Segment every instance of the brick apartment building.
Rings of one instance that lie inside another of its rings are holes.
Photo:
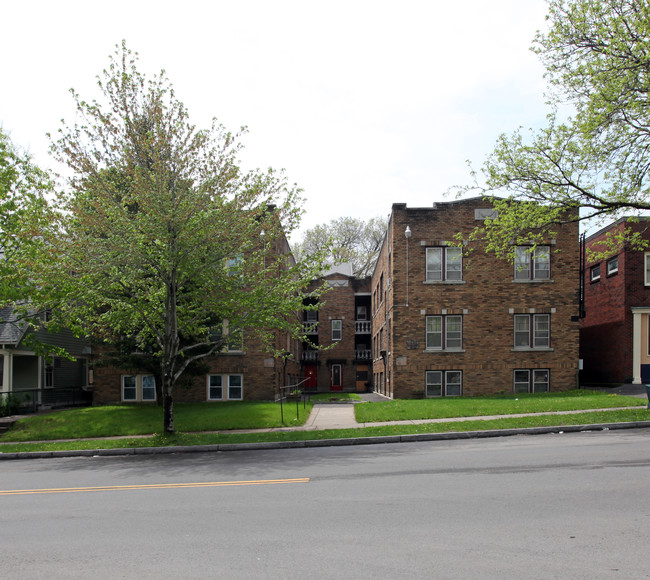
[[[409,208],[404,204],[394,204],[382,250],[372,278],[372,335],[373,381],[375,390],[389,397],[476,395],[497,393],[557,391],[574,388],[577,382],[579,326],[577,320],[578,311],[579,263],[578,224],[558,226],[556,236],[533,249],[523,246],[516,249],[516,265],[486,253],[480,248],[456,247],[456,233],[469,234],[492,210],[484,200],[477,198],[433,205],[426,208]]]
[[[259,334],[255,328],[232,329],[226,320],[221,329],[222,334],[227,337],[226,344],[221,351],[201,361],[199,372],[182,377],[174,392],[174,401],[179,402],[212,402],[246,400],[276,400],[279,396],[281,386],[298,383],[301,375],[300,357],[302,347],[298,340],[291,339],[288,334],[276,331],[273,338],[275,351],[286,353],[281,357],[274,357],[264,348]],[[135,369],[123,369],[100,365],[95,366],[93,374],[94,402],[100,404],[123,402],[153,402],[157,401],[155,378],[152,373]],[[283,238],[276,241],[275,252],[283,256],[291,253],[288,241]]]
[[[608,235],[619,233],[627,228],[639,234],[646,240],[650,240],[650,218],[638,218],[634,221],[623,218],[589,236],[585,241],[586,253],[586,265],[584,273],[584,299],[585,317],[581,320],[580,339],[580,355],[583,360],[581,379],[584,383],[612,383],[633,382],[637,384],[650,382],[650,251],[635,250],[626,243],[602,257],[605,247],[602,243]],[[601,257],[589,259],[590,250],[601,253]]]
[[[305,310],[303,319],[308,340],[303,346],[302,355],[302,372],[305,379],[305,389],[312,392],[344,391],[348,392],[367,391],[371,377],[371,352],[370,348],[371,328],[370,311],[371,307],[370,278],[355,278],[347,264],[331,270],[320,279],[313,281],[313,287],[319,286],[324,283],[330,289],[317,301],[307,302],[318,307],[312,310]]]

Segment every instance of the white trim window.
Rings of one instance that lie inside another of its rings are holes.
[[[338,341],[342,340],[342,319],[332,319],[331,322],[331,341]]]
[[[539,349],[550,348],[550,314],[520,314],[514,316],[514,347],[517,349]]]
[[[426,248],[426,281],[432,282],[439,281],[462,281],[462,248],[450,246],[451,247],[432,247]]]
[[[514,369],[514,385],[513,387],[514,393],[526,393],[549,392],[550,388],[550,373],[549,369]]]
[[[607,260],[606,267],[606,274],[607,276],[611,276],[617,273],[618,273],[618,255]]]
[[[462,349],[462,315],[439,315],[435,316],[426,316],[426,333],[425,342],[427,350],[458,350]]]
[[[550,279],[550,246],[537,246],[533,247],[525,246],[516,246],[514,258],[514,278],[519,281],[524,280],[546,280]]]
[[[590,268],[590,281],[593,282],[600,280],[601,276],[601,266],[600,264],[596,264]]]
[[[152,402],[156,401],[156,394],[155,377],[152,375],[122,375],[122,402]]]
[[[425,371],[425,397],[431,397],[452,396],[462,396],[462,371],[458,370],[450,370],[446,371]]]
[[[225,343],[219,352],[243,352],[244,348],[243,343],[243,333],[241,329],[233,325],[231,326],[228,319],[224,319],[221,325],[213,330],[213,340],[216,341],[223,339]]]
[[[650,286],[650,252],[646,252],[644,255],[644,285],[646,286]]]
[[[243,374],[211,374],[207,376],[207,399],[210,401],[235,400],[243,400]]]

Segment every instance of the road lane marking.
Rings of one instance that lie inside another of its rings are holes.
[[[134,490],[188,488],[207,487],[234,486],[263,485],[301,483],[306,483],[310,482],[310,478],[296,478],[294,479],[282,479],[239,481],[211,482],[185,483],[155,484],[132,485],[122,486],[109,486],[66,488],[38,489],[12,490],[0,490],[0,496],[11,495],[42,494],[65,493],[75,493],[97,491],[113,491]]]

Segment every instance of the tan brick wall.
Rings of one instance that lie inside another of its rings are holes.
[[[440,246],[445,241],[453,240],[457,232],[469,233],[479,222],[475,221],[474,209],[487,207],[485,202],[476,199],[442,204],[435,208],[409,209],[403,204],[394,205],[386,243],[372,279],[373,290],[378,288],[382,274],[391,281],[385,302],[374,307],[373,335],[377,341],[380,328],[392,327],[392,341],[387,343],[387,367],[379,357],[374,360],[375,373],[384,372],[390,379],[387,394],[397,397],[407,397],[424,388],[426,370],[459,370],[463,372],[463,395],[477,395],[513,391],[513,369],[550,369],[550,390],[564,390],[575,387],[578,361],[578,323],[571,320],[578,312],[579,249],[577,224],[558,227],[556,238],[547,240],[551,248],[551,281],[523,283],[514,281],[514,265],[485,252],[479,247],[463,256],[463,280],[461,284],[425,283],[425,247]],[[425,351],[426,315],[461,314],[463,323],[462,352]],[[550,351],[514,351],[514,314],[545,313],[550,314]],[[409,261],[408,276],[408,307],[406,303],[406,240],[404,232],[408,224],[412,234],[408,242]]]

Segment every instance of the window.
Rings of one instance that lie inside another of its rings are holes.
[[[618,256],[614,256],[616,257],[610,258],[607,262],[607,276],[615,275],[618,271]]]
[[[462,281],[462,248],[456,247],[432,247],[426,249],[426,281]]]
[[[534,247],[522,246],[515,247],[514,274],[515,280],[546,280],[550,279],[550,246],[536,246]]]
[[[223,394],[222,375],[208,375],[208,400],[223,400]]]
[[[426,371],[425,376],[425,393],[426,397],[436,397],[447,396],[460,396],[462,393],[462,371]]]
[[[230,375],[208,375],[207,380],[207,392],[208,400],[214,401],[219,400],[243,400],[243,375],[239,374],[232,374]]]
[[[366,321],[367,319],[367,310],[366,306],[357,306],[356,309],[356,320],[361,321]]]
[[[514,372],[514,393],[545,392],[549,392],[550,380],[550,371],[547,369],[516,369]]]
[[[601,274],[601,268],[600,263],[596,265],[591,267],[590,272],[590,278],[591,282],[594,282],[600,280]]]
[[[243,334],[242,330],[230,325],[229,321],[226,319],[222,322],[221,326],[216,328],[213,332],[212,339],[216,341],[223,339],[224,344],[220,351],[225,352],[239,352],[243,351]]]
[[[646,286],[650,286],[650,253],[645,253],[644,256],[645,267],[644,268],[644,283]]]
[[[426,316],[426,350],[449,350],[462,348],[462,316],[458,315],[448,315],[444,316]]]
[[[156,396],[155,377],[152,375],[122,375],[122,400],[126,402],[148,401],[156,401]]]
[[[332,341],[338,341],[342,340],[342,320],[338,319],[336,320],[331,320]]]
[[[142,384],[142,401],[155,401],[156,397],[155,379],[153,375],[144,375],[141,380]]]
[[[228,375],[228,400],[241,400],[243,397],[243,375]]]
[[[546,314],[534,314],[532,315],[514,315],[514,344],[515,348],[550,348],[550,315]]]
[[[54,362],[51,358],[46,364],[44,371],[44,388],[50,388],[54,386]]]

